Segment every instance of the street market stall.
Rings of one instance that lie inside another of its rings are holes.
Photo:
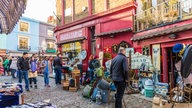
[[[23,103],[23,96],[22,85],[15,83],[0,83],[0,101],[1,99],[0,104],[0,108],[3,108],[14,105],[18,105]]]

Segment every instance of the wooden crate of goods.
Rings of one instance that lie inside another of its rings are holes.
[[[69,87],[69,81],[64,81],[63,83],[63,87]]]
[[[78,88],[76,87],[69,87],[69,91],[73,92],[77,92]]]
[[[75,87],[80,88],[80,76],[75,76]]]
[[[63,90],[69,90],[69,86],[65,86],[64,85]]]

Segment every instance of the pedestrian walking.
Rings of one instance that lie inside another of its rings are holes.
[[[16,78],[15,72],[16,73],[18,68],[17,65],[17,58],[13,57],[12,56],[12,60],[10,65],[10,69],[12,78]]]
[[[128,61],[125,55],[126,52],[124,48],[120,47],[119,49],[119,53],[118,54],[112,61],[110,71],[112,73],[110,73],[112,77],[112,81],[113,80],[115,85],[117,89],[117,91],[115,97],[115,108],[122,108],[122,100],[126,86],[126,83],[128,79]]]
[[[55,75],[55,83],[57,84],[61,84],[62,68],[62,64],[61,55],[60,53],[56,55],[58,56],[54,59],[53,63]]]
[[[37,58],[36,60],[34,55],[33,54],[29,62],[30,64],[29,78],[29,82],[31,89],[33,86],[32,82],[33,83],[34,83],[35,88],[37,89],[37,78],[36,78],[38,74],[37,73]]]
[[[43,68],[44,80],[44,82],[46,87],[50,87],[49,82],[49,74],[50,74],[49,70],[49,66],[48,61],[49,61],[49,57],[48,58],[47,55],[43,61],[44,70]]]
[[[25,87],[26,91],[30,91],[29,88],[29,86],[28,73],[30,66],[29,68],[29,64],[28,53],[26,52],[24,52],[23,55],[18,61],[19,76],[19,83],[22,83],[22,79],[24,76],[25,83]]]
[[[6,72],[8,74],[9,61],[9,57],[7,57],[3,63],[4,71],[4,76],[6,76]]]

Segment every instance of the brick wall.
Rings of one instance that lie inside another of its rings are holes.
[[[103,12],[105,9],[105,0],[92,0],[92,12],[93,14]]]
[[[65,0],[65,5],[64,3],[65,10],[71,8],[72,10],[72,0]],[[65,24],[72,22],[72,12],[71,10],[71,14],[67,16],[65,14]]]
[[[74,14],[75,20],[77,20],[82,19],[88,16],[88,0],[75,0],[75,8],[74,6],[75,10],[74,8],[75,12],[75,16]]]
[[[62,19],[62,0],[56,0],[56,14],[59,19],[62,20],[61,17]],[[56,25],[61,25],[61,21],[59,21],[56,17]]]
[[[111,9],[122,5],[130,2],[131,1],[133,0],[108,0],[108,5],[109,9]]]

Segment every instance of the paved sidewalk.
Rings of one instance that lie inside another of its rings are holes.
[[[82,89],[77,92],[71,92],[63,90],[61,85],[55,85],[55,83],[54,79],[50,78],[50,83],[51,87],[44,87],[44,82],[43,77],[39,77],[41,76],[37,77],[38,83],[38,89],[33,88],[29,89],[32,91],[30,92],[28,92],[24,91],[25,97],[25,102],[35,102],[39,101],[46,100],[50,99],[50,102],[53,104],[57,105],[58,108],[114,108],[114,103],[110,103],[106,104],[98,105],[94,102],[90,101],[89,99],[83,98],[82,93]],[[140,98],[140,96],[134,95],[124,95],[124,98],[127,108],[152,108],[152,104],[151,102],[144,99]],[[0,76],[0,82],[14,82],[12,83],[18,82],[18,79],[13,79],[9,76]],[[23,88],[24,86],[24,80],[23,82]]]

